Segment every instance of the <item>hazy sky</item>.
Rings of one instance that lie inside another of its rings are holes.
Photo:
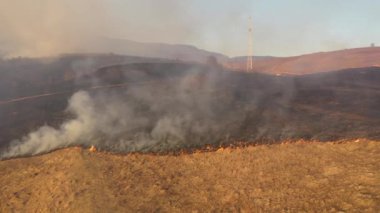
[[[85,50],[87,46],[96,45],[96,38],[123,38],[132,40],[171,43],[182,43],[195,45],[200,48],[224,53],[231,56],[244,55],[247,51],[247,37],[248,17],[253,16],[254,34],[254,49],[255,55],[270,55],[283,56],[364,46],[369,46],[372,42],[380,44],[380,0],[374,0],[106,0],[0,0],[0,49],[11,55],[46,55],[61,52]]]

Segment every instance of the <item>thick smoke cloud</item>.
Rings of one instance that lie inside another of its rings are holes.
[[[44,0],[28,1],[20,1],[0,0],[0,24],[1,28],[0,41],[0,57],[16,57],[20,56],[37,57],[53,56],[64,53],[101,52],[108,53],[119,50],[115,47],[109,46],[109,40],[116,38],[130,38],[144,41],[167,42],[174,42],[179,39],[194,36],[192,28],[191,17],[182,16],[183,4],[172,0],[167,0],[162,2],[150,1],[129,1],[119,2],[115,1],[85,0],[48,1]],[[152,35],[152,31],[159,31],[163,29],[156,29],[157,26],[162,26],[162,22],[166,25],[165,30],[169,33],[165,35],[159,34]],[[118,11],[122,8],[126,11]],[[157,23],[159,19],[161,23]]]
[[[71,0],[65,1],[55,1],[37,0],[32,2],[26,1],[18,1],[0,0],[0,24],[1,28],[0,41],[0,51],[5,57],[26,56],[30,56],[34,57],[55,55],[61,53],[86,51],[92,45],[96,44],[97,37],[102,36],[107,30],[107,17],[104,12],[103,2],[98,0],[87,0],[75,1]]]

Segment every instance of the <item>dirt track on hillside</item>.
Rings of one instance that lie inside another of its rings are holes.
[[[70,148],[35,157],[0,161],[0,212],[123,212],[127,211],[134,212],[206,212],[211,211],[240,212],[297,212],[301,211],[314,212],[334,212],[338,211],[353,212],[380,212],[380,142],[362,141],[339,143],[299,143],[255,146],[231,149],[220,149],[214,152],[187,154],[177,156],[167,155],[160,156],[144,154],[117,155],[99,152],[94,153],[78,148]]]

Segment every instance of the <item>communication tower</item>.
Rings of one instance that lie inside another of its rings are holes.
[[[253,69],[253,34],[252,19],[253,18],[249,17],[248,35],[248,48],[247,61],[247,65],[246,70],[247,72],[251,72]]]

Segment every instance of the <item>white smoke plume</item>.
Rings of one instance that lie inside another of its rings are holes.
[[[271,127],[273,119],[287,117],[287,107],[292,99],[293,91],[291,81],[282,81],[262,76],[236,74],[215,68],[182,65],[177,68],[164,68],[164,64],[143,64],[158,72],[146,72],[127,66],[123,72],[123,66],[116,66],[103,70],[99,73],[112,74],[111,81],[122,79],[133,82],[126,87],[112,89],[81,91],[75,92],[69,100],[66,112],[72,116],[57,128],[45,125],[18,140],[13,140],[0,156],[0,159],[39,154],[70,146],[82,146],[86,147],[94,145],[101,149],[119,152],[164,152],[174,150],[199,147],[208,144],[219,145],[229,143],[233,140],[254,140],[269,137],[282,137],[282,129],[290,129],[280,126]],[[96,84],[107,84],[107,76],[97,77]],[[114,75],[118,69],[124,76]],[[286,132],[287,136],[292,133]]]
[[[98,92],[93,94],[85,91],[78,91],[70,98],[67,109],[68,113],[72,114],[74,118],[65,122],[57,129],[46,125],[18,140],[11,142],[8,150],[0,155],[0,158],[39,154],[60,148],[75,145],[81,145],[86,146],[95,145],[109,150],[126,152],[131,151],[159,151],[179,147],[191,141],[198,144],[205,133],[211,134],[220,128],[219,124],[211,119],[216,115],[213,111],[211,94],[215,86],[212,81],[208,81],[202,89],[194,90],[194,83],[195,75],[188,75],[172,86],[161,86],[164,82],[133,86],[125,90],[117,91]]]

